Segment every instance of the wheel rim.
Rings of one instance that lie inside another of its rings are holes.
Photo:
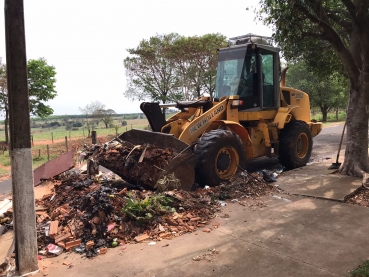
[[[224,147],[218,151],[215,161],[215,170],[218,177],[224,180],[226,180],[233,176],[236,172],[238,168],[239,160],[239,156],[237,151],[232,147]]]
[[[305,157],[306,156],[308,151],[309,145],[308,137],[306,133],[301,133],[299,137],[298,138],[296,148],[297,152],[297,156],[301,159]]]

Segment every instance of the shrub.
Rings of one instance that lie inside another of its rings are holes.
[[[61,125],[58,121],[54,121],[50,123],[49,126],[54,127],[60,127]]]

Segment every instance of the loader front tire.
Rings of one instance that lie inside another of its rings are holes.
[[[300,167],[305,166],[309,160],[311,155],[313,142],[312,137],[311,131],[309,127],[305,122],[301,121],[294,120],[286,124],[284,128],[280,131],[279,146],[279,159],[280,163],[288,169],[292,169]]]
[[[214,186],[218,185],[222,182],[228,180],[235,175],[239,166],[244,166],[245,156],[245,150],[243,142],[238,135],[231,131],[218,129],[219,130],[213,130],[200,137],[194,146],[194,154],[197,156],[198,160],[195,170],[195,177],[198,184],[202,186],[208,185],[209,186]]]

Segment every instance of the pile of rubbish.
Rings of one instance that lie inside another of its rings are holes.
[[[85,147],[83,154],[88,160],[86,169],[72,169],[56,176],[52,179],[53,189],[48,193],[36,201],[37,227],[37,240],[40,255],[58,255],[64,251],[74,251],[90,257],[106,253],[108,248],[117,247],[124,247],[127,243],[147,241],[153,243],[165,239],[171,239],[204,228],[215,215],[216,211],[221,211],[223,201],[229,198],[233,202],[243,199],[261,196],[276,191],[276,187],[266,182],[261,173],[250,173],[243,171],[231,180],[215,187],[198,188],[194,191],[173,190],[161,192],[146,189],[146,185],[152,188],[151,178],[155,172],[149,170],[154,167],[163,168],[174,155],[170,149],[161,149],[150,147],[135,149],[117,143],[114,148],[107,149],[104,145],[94,145],[90,147]],[[99,169],[99,163],[112,171],[103,173]]]
[[[178,191],[172,191],[164,193],[159,193],[143,190],[128,190],[124,182],[117,180],[99,179],[93,180],[89,179],[83,174],[78,175],[68,174],[67,179],[64,175],[55,180],[55,190],[53,194],[46,195],[36,202],[38,229],[38,242],[40,250],[50,244],[58,246],[68,251],[72,249],[81,253],[86,252],[87,257],[95,256],[108,247],[113,247],[134,241],[139,242],[146,239],[159,240],[166,238],[172,238],[193,231],[197,228],[204,226],[213,216],[218,207],[197,193]]]
[[[113,179],[107,178],[107,174],[101,174],[93,179],[88,179],[86,174],[79,174],[75,171],[70,171],[54,178],[54,192],[45,196],[36,202],[38,237],[38,245],[41,250],[47,248],[47,253],[58,254],[64,250],[73,250],[80,253],[86,253],[87,258],[106,252],[107,248],[121,246],[131,242],[140,242],[145,240],[158,241],[165,239],[169,239],[204,228],[208,223],[221,208],[221,200],[238,198],[238,199],[264,195],[269,192],[274,192],[275,188],[264,181],[262,176],[258,174],[241,174],[229,182],[216,187],[199,188],[192,192],[177,190],[160,193],[144,190],[131,190],[127,188],[127,183],[120,179]]]
[[[143,145],[133,146],[129,144],[125,144],[118,141],[113,141],[100,145],[95,145],[89,148],[85,148],[85,158],[92,160],[105,167],[121,177],[129,183],[138,185],[144,188],[150,189],[155,188],[157,180],[163,172],[163,168],[165,168],[177,153],[173,149],[156,147],[152,145]]]

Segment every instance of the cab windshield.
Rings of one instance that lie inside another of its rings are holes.
[[[243,47],[241,48],[237,48],[220,50],[218,58],[216,85],[214,97],[219,99],[224,96],[237,95],[241,97],[252,95],[253,91],[253,73],[255,73],[255,55],[252,54],[250,48]]]

